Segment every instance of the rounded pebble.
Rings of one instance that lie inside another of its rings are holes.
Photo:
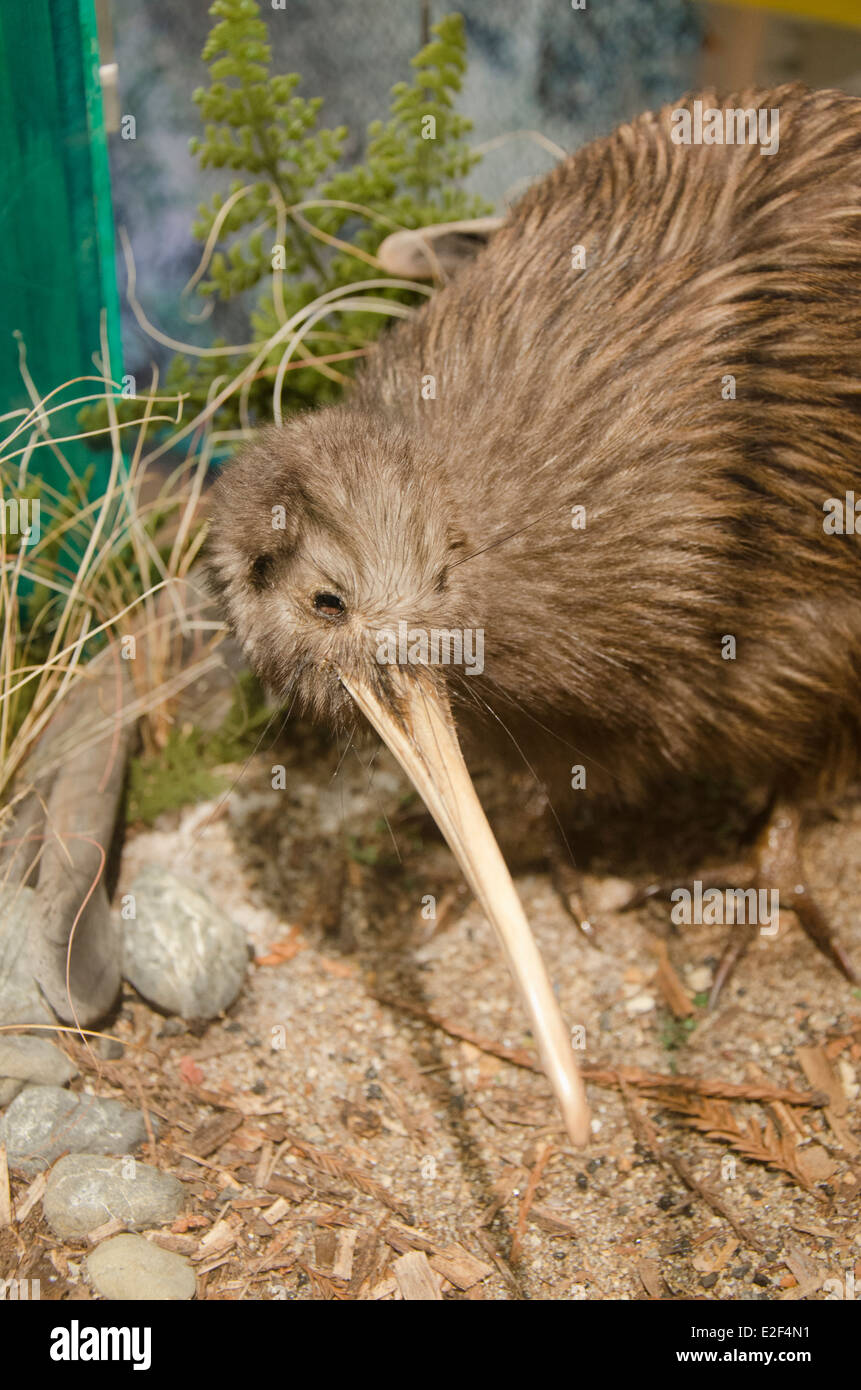
[[[194,1296],[196,1285],[194,1270],[186,1258],[156,1246],[137,1234],[123,1234],[104,1241],[86,1259],[86,1272],[96,1291],[108,1299],[123,1301],[188,1301]]]
[[[52,1230],[61,1239],[82,1238],[111,1219],[119,1220],[132,1231],[173,1221],[183,1208],[184,1188],[177,1179],[127,1157],[115,1158],[91,1154],[68,1154],[56,1163],[49,1177],[43,1200],[43,1212]]]
[[[142,1113],[114,1100],[85,1095],[79,1096],[57,1087],[28,1085],[13,1101],[0,1123],[0,1141],[6,1144],[9,1167],[28,1177],[48,1168],[63,1152],[106,1154],[128,1154],[147,1138],[147,1131]]]
[[[146,868],[135,880],[130,891],[135,903],[135,917],[124,922],[124,976],[154,1006],[187,1019],[211,1019],[234,1003],[244,980],[248,962],[248,942],[244,931],[195,887],[162,868],[153,865]]]

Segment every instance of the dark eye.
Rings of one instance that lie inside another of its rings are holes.
[[[344,602],[339,596],[330,592],[319,592],[314,596],[313,603],[315,610],[324,617],[333,618],[338,616],[346,611]]]
[[[268,586],[272,581],[274,570],[274,560],[272,554],[262,554],[255,559],[251,566],[250,573],[250,580],[253,587],[258,590]]]

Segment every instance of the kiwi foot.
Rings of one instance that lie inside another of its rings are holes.
[[[795,807],[779,799],[775,804],[767,821],[756,841],[749,859],[711,868],[696,877],[700,894],[712,889],[756,890],[777,891],[777,901],[795,913],[803,929],[816,946],[850,982],[856,983],[858,978],[846,951],[816,900],[806,886],[799,844],[800,813]],[[761,927],[759,923],[737,922],[731,928],[716,972],[709,999],[709,1007],[714,1009],[721,993]],[[644,886],[629,899],[623,910],[641,906],[652,898],[668,898],[680,885],[665,881]]]

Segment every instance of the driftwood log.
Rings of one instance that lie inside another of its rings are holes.
[[[11,898],[23,884],[35,889],[40,910],[37,927],[28,944],[30,968],[49,1005],[63,1022],[91,1025],[112,1006],[120,987],[121,937],[110,913],[106,872],[120,807],[127,763],[135,726],[122,714],[130,702],[131,688],[127,664],[107,651],[86,664],[18,780],[25,793],[3,835],[5,843],[0,876],[4,898]]]

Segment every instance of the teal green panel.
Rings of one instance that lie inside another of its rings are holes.
[[[0,413],[30,404],[19,372],[17,330],[24,336],[29,370],[41,396],[77,375],[95,373],[92,355],[100,349],[100,310],[106,310],[112,373],[116,381],[122,372],[107,149],[101,103],[98,48],[93,0],[0,0],[0,148],[4,153],[4,197],[0,203]],[[84,444],[62,446],[77,474],[97,463],[96,482],[103,485],[109,470],[105,453],[95,454]],[[29,474],[39,472],[50,485],[64,487],[63,469],[46,448],[33,453]],[[75,432],[75,410],[57,416],[62,434]],[[82,393],[79,386],[63,395],[66,400]]]

